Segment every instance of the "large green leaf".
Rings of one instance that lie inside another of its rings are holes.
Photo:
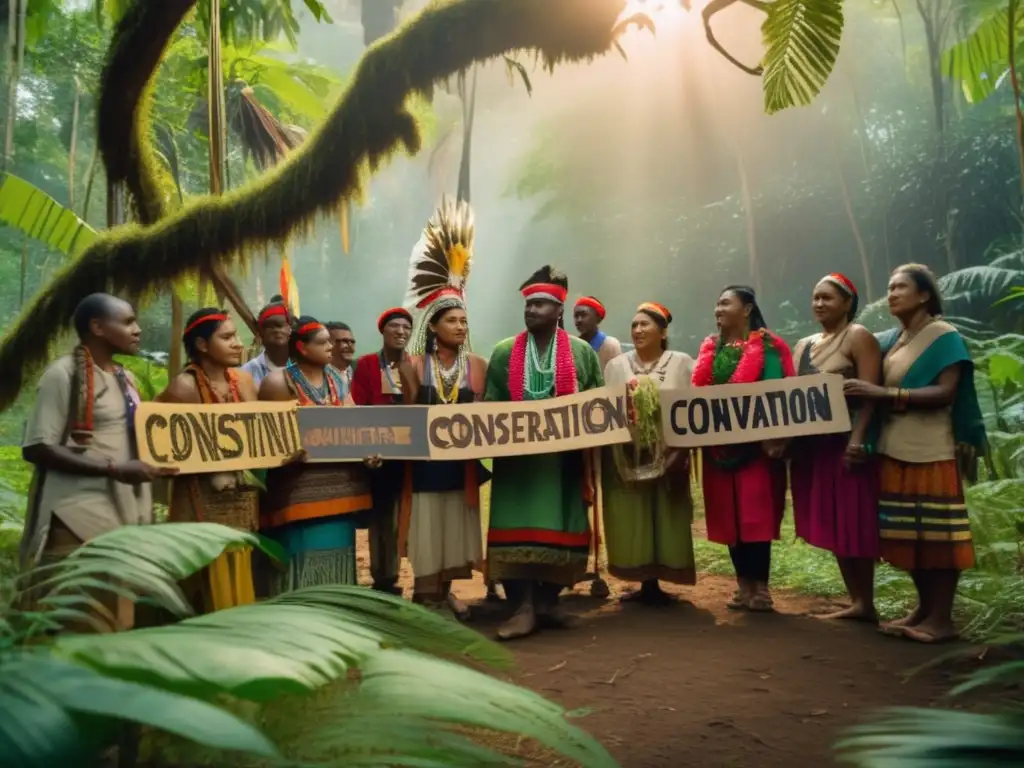
[[[761,29],[766,49],[763,75],[766,111],[771,114],[791,106],[808,104],[821,91],[833,68],[839,51],[844,22],[843,0],[777,0],[765,6],[767,17]]]
[[[74,256],[93,243],[98,233],[72,211],[65,208],[44,192],[25,180],[11,174],[4,174],[0,183],[0,222],[17,229],[51,248],[67,255]]]
[[[81,765],[85,755],[98,746],[102,733],[96,731],[95,718],[125,720],[155,727],[212,748],[253,753],[267,757],[277,756],[276,749],[258,730],[224,710],[205,702],[126,681],[106,677],[92,670],[57,659],[44,652],[25,653],[11,652],[0,657],[0,765],[24,768]]]
[[[988,715],[937,709],[895,709],[885,712],[878,722],[852,729],[847,737],[837,744],[841,761],[867,768],[978,768],[982,766],[1007,766],[1024,764],[1024,718],[1020,715]]]
[[[1009,14],[1007,3],[1003,1],[1002,5],[981,21],[965,39],[961,40],[944,52],[942,59],[943,70],[949,77],[960,82],[965,98],[968,102],[975,103],[983,100],[993,93],[1001,77],[1007,70],[1009,54]],[[1019,20],[1016,26],[1020,28]]]
[[[179,581],[199,571],[231,547],[244,546],[266,547],[258,536],[216,524],[202,523],[168,523],[154,526],[125,526],[102,535],[88,542],[58,564],[38,569],[32,582],[50,594],[41,601],[43,605],[69,607],[89,603],[87,591],[104,589],[128,596],[145,596],[177,615],[188,615],[193,611],[177,587]]]
[[[342,676],[348,669],[360,666],[387,647],[402,646],[431,652],[464,655],[483,661],[507,661],[507,653],[472,630],[395,597],[376,594],[359,587],[332,586],[298,590],[282,598],[190,618],[173,625],[103,636],[87,635],[63,637],[57,641],[57,651],[107,674],[204,698],[224,693],[246,700],[265,701],[284,693],[306,693]]]

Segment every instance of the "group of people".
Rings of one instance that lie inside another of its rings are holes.
[[[565,275],[545,265],[521,285],[525,330],[495,346],[488,361],[471,350],[465,290],[473,260],[473,219],[468,204],[443,203],[412,252],[406,301],[378,316],[381,347],[357,359],[350,327],[292,315],[277,296],[257,316],[262,351],[248,362],[234,322],[219,308],[200,309],[187,320],[182,338],[189,363],[157,398],[163,402],[217,404],[258,400],[297,401],[301,406],[336,407],[543,400],[610,385],[630,390],[631,442],[601,449],[497,458],[490,471],[479,461],[386,461],[375,455],[360,463],[305,463],[302,454],[258,480],[250,473],[181,475],[137,461],[131,428],[139,391],[113,356],[138,352],[140,330],[130,304],[102,293],[84,299],[73,318],[81,344],[43,373],[23,452],[38,470],[22,549],[26,565],[60,557],[107,529],[152,521],[152,488],[168,483],[171,521],[211,521],[260,532],[278,542],[290,556],[285,568],[262,562],[249,551],[228,551],[186,587],[197,607],[210,611],[310,585],[356,583],[355,530],[368,528],[373,588],[399,594],[399,563],[407,556],[415,576],[413,600],[465,620],[470,610],[452,591],[452,583],[483,570],[492,596],[500,583],[513,610],[497,634],[505,641],[569,623],[559,593],[583,580],[597,525],[605,530],[609,573],[640,586],[622,599],[655,606],[672,600],[659,583],[695,584],[690,452],[666,447],[659,422],[657,390],[744,383],[821,372],[842,374],[852,419],[851,433],[704,448],[701,478],[708,539],[729,547],[738,586],[728,608],[756,612],[772,611],[769,581],[772,542],[779,538],[789,485],[798,537],[835,554],[853,605],[834,616],[878,622],[873,601],[874,565],[880,558],[911,573],[920,601],[911,616],[882,626],[884,631],[929,643],[955,637],[952,609],[959,573],[975,561],[962,486],[973,452],[985,442],[968,352],[956,329],[941,319],[941,298],[933,275],[921,265],[900,266],[889,279],[889,307],[898,327],[877,337],[855,322],[859,294],[849,278],[832,273],[815,285],[811,306],[822,331],[799,341],[793,350],[768,328],[752,289],[737,285],[724,288],[713,309],[717,332],[703,341],[696,358],[668,348],[672,313],[660,303],[644,302],[631,318],[631,352],[601,330],[606,308],[592,295],[577,299],[571,312],[579,337],[563,328],[569,286]],[[480,519],[480,486],[492,482],[485,552]]]

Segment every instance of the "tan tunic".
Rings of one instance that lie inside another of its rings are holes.
[[[120,483],[106,477],[75,475],[47,469],[40,492],[37,508],[28,512],[22,552],[28,566],[37,562],[47,540],[52,518],[56,517],[82,543],[122,525],[148,524],[153,521],[151,486],[147,483],[134,486]],[[115,376],[96,367],[95,372],[94,428],[92,442],[87,446],[80,446],[64,436],[68,426],[74,361],[70,355],[52,362],[41,377],[33,410],[27,425],[23,446],[63,444],[87,456],[120,464],[134,458],[135,449],[130,440],[124,396]]]
[[[846,378],[852,378],[856,372],[856,367],[852,357],[850,335],[851,323],[836,336],[823,342],[821,333],[811,335],[800,340],[794,348],[793,353],[794,368],[799,375],[806,375],[806,371],[802,370],[802,363],[808,345],[811,345],[809,362],[812,369],[820,373],[830,373],[842,375]]]
[[[928,463],[955,459],[955,444],[952,419],[952,406],[942,408],[925,410],[921,409],[889,413],[884,424],[878,446],[879,453],[897,460],[910,463]],[[903,378],[912,365],[934,340],[946,333],[957,332],[953,326],[943,321],[935,321],[921,329],[909,342],[894,348],[883,360],[883,377],[885,387],[899,387]]]

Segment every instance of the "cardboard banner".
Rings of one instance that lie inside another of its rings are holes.
[[[203,405],[144,402],[139,404],[135,416],[135,429],[139,458],[152,465],[178,467],[182,473],[226,472],[279,466],[301,449],[301,439],[295,415],[296,403],[262,402],[213,405]]]
[[[337,408],[299,408],[298,421],[308,460],[325,462],[361,460],[369,455],[378,454],[385,458],[419,460],[461,460],[570,451],[629,441],[625,393],[615,394],[605,387],[565,397],[525,402],[493,402],[432,406],[381,406]]]
[[[185,475],[277,467],[303,447],[310,462],[361,461],[374,454],[387,459],[428,460],[465,460],[577,450],[630,441],[625,394],[602,388],[560,398],[518,403],[478,403],[437,406],[297,407],[296,403],[252,402],[227,405],[192,405],[143,402],[137,408],[135,420],[139,459],[158,466],[176,466]]]
[[[747,384],[730,384],[661,392],[663,431],[667,446],[683,448],[756,442],[766,440],[850,431],[850,418],[843,391],[843,378],[835,374],[818,374]]]

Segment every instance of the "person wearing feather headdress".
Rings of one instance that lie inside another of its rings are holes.
[[[356,405],[366,406],[410,404],[415,396],[416,384],[406,347],[412,333],[412,314],[403,307],[393,307],[380,314],[377,324],[383,343],[379,351],[362,356],[356,362],[351,382],[350,396]],[[398,581],[400,562],[398,550],[398,505],[402,501],[407,472],[406,462],[386,461],[372,472],[370,478],[373,508],[367,520],[373,585],[374,589],[395,594],[402,594]]]
[[[445,200],[428,224],[412,252],[406,306],[416,315],[409,351],[417,384],[416,403],[423,405],[451,405],[476,401],[483,398],[487,360],[471,353],[466,306],[466,285],[473,260],[473,215],[468,203]],[[412,475],[411,504],[403,504],[399,524],[400,552],[406,547],[415,577],[414,601],[435,606],[447,606],[458,619],[468,618],[468,609],[451,591],[452,580],[472,578],[472,567],[483,559],[478,487],[490,477],[480,461],[425,461],[408,465]]]
[[[539,627],[564,627],[568,621],[559,604],[559,591],[582,580],[587,563],[591,539],[587,509],[594,496],[589,469],[589,453],[576,451],[494,459],[487,561],[490,577],[503,584],[507,598],[517,604],[516,614],[498,630],[498,639],[509,640],[531,634]],[[566,275],[546,266],[537,271],[519,288],[526,302],[524,314],[525,331],[496,345],[488,366],[485,400],[503,402],[538,400],[564,396],[602,386],[603,380],[598,356],[589,344],[566,333],[563,326],[564,305],[569,290]]]
[[[257,390],[250,375],[238,367],[244,349],[234,323],[222,308],[202,308],[191,315],[186,322],[182,340],[189,363],[155,399],[160,402],[194,404],[232,404],[257,400]],[[257,489],[242,472],[185,475],[172,481],[169,514],[171,522],[213,522],[248,531],[256,531],[259,522]],[[200,574],[185,581],[182,588],[196,609],[210,611],[252,603],[256,601],[251,547],[223,553]]]
[[[757,443],[710,447],[703,450],[702,480],[708,540],[728,546],[736,575],[738,589],[727,605],[731,610],[773,611],[773,602],[768,589],[772,542],[779,539],[784,512],[787,480],[785,463],[781,459],[787,445],[786,440],[770,440]],[[795,376],[791,352],[784,340],[769,331],[755,297],[754,289],[744,285],[731,285],[723,289],[716,303],[715,316],[719,333],[706,338],[700,348],[692,379],[693,386],[743,384]]]
[[[688,389],[693,371],[693,359],[684,353],[668,350],[667,342],[672,313],[662,305],[647,301],[638,307],[630,328],[634,350],[616,357],[604,370],[606,385],[621,389],[628,386],[633,392],[632,442],[604,449],[606,471],[602,473],[605,529],[610,573],[618,578],[642,583],[639,591],[623,596],[623,600],[649,605],[665,605],[672,600],[660,587],[659,580],[686,585],[696,584],[692,531],[692,502],[690,490],[689,451],[666,448],[661,426],[660,389]]]
[[[610,361],[622,353],[621,345],[618,339],[608,335],[599,328],[606,316],[605,306],[594,296],[583,296],[576,301],[573,312],[574,324],[579,334],[580,338],[587,342],[597,352],[603,371]]]

